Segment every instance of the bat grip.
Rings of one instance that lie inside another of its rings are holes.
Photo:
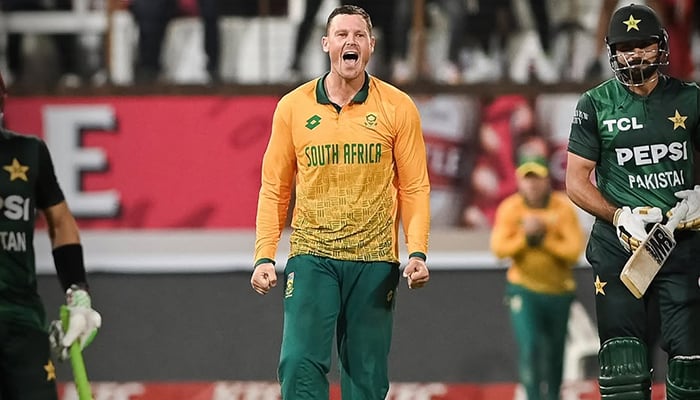
[[[665,226],[670,232],[673,232],[679,224],[682,219],[685,218],[689,208],[687,202],[684,200],[678,203],[674,210],[672,215],[669,219]]]
[[[73,375],[79,400],[93,400],[92,391],[88,379],[80,345],[76,339],[71,345],[69,349],[70,358]],[[69,318],[69,311],[67,305],[62,305],[60,308],[60,317],[64,331],[68,330]]]
[[[91,388],[89,384],[80,346],[76,341],[70,346],[70,359],[79,400],[93,400]]]

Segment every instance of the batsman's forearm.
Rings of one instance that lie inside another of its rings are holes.
[[[612,223],[613,218],[615,211],[618,207],[612,204],[604,198],[597,188],[588,181],[581,183],[572,183],[567,180],[567,194],[573,203],[585,211],[594,216]]]

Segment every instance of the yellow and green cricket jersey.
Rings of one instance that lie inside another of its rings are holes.
[[[430,222],[429,187],[425,147],[418,110],[408,94],[366,73],[364,85],[349,104],[340,108],[330,102],[324,87],[325,76],[303,85],[281,98],[274,113],[271,137],[263,159],[261,187],[257,211],[255,257],[256,265],[265,259],[274,260],[279,239],[285,223],[292,190],[295,194],[289,257],[306,254],[341,260],[398,262],[398,216],[402,221],[409,253],[426,257]]]
[[[513,194],[502,201],[497,210],[491,237],[491,249],[497,258],[511,258],[511,263],[507,272],[507,282],[523,286],[528,289],[539,293],[558,294],[573,292],[575,287],[572,270],[583,250],[585,238],[573,205],[564,193],[555,191],[551,193],[548,203],[545,208],[533,208],[527,205],[523,196],[518,193]],[[536,246],[529,246],[522,225],[522,220],[527,215],[538,215],[546,222],[546,233],[540,245]]]

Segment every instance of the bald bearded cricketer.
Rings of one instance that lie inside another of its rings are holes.
[[[599,381],[601,396],[608,400],[650,399],[651,393],[651,369],[649,365],[649,336],[658,326],[648,327],[648,314],[660,313],[661,346],[668,353],[668,372],[666,378],[666,395],[669,400],[700,399],[700,251],[700,182],[697,157],[700,144],[700,90],[695,83],[684,82],[664,74],[663,69],[670,60],[667,34],[655,12],[650,7],[634,4],[617,9],[611,18],[606,40],[610,63],[615,76],[580,96],[571,127],[566,181],[567,191],[572,200],[582,208],[597,217],[591,232],[586,255],[593,268],[592,288],[595,292],[598,329],[601,342],[599,357],[600,372]],[[648,236],[647,227],[675,215],[670,226],[680,219],[674,234],[676,244],[644,293],[638,298],[623,283],[619,275],[631,254]],[[590,178],[595,172],[595,184]]]
[[[264,156],[256,225],[255,268],[250,282],[257,293],[266,294],[276,283],[274,261],[281,232],[285,224],[292,190],[296,193],[292,222],[291,248],[284,272],[284,323],[279,375],[283,399],[328,399],[328,379],[334,333],[337,340],[343,399],[368,400],[385,399],[389,386],[387,367],[392,333],[392,319],[399,274],[399,221],[403,224],[409,257],[403,272],[410,288],[419,288],[429,280],[429,272],[425,263],[430,221],[427,161],[419,114],[412,100],[398,89],[368,74],[365,69],[375,45],[370,16],[357,6],[340,6],[329,15],[322,49],[330,55],[331,71],[322,77],[304,84],[281,99],[274,114],[271,137]]]

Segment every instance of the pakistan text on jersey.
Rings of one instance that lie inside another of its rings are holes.
[[[327,144],[308,146],[304,149],[304,153],[307,159],[307,166],[311,167],[328,165],[333,164],[371,164],[381,162],[382,146],[380,143],[350,143],[342,145],[342,155],[340,144]]]
[[[685,181],[683,170],[674,170],[672,171],[668,171],[639,175],[628,175],[629,188],[656,189],[674,187],[684,187]]]
[[[27,248],[26,232],[0,231],[0,243],[3,251],[9,251],[26,252]]]

